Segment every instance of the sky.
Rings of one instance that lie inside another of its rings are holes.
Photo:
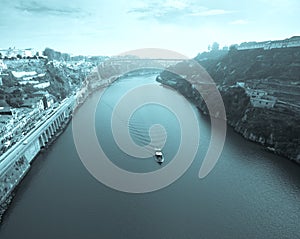
[[[70,1],[62,0],[0,0],[0,49],[5,49],[9,47],[24,48],[34,48],[41,51],[46,47],[76,55],[114,55],[140,48],[162,48],[178,52],[188,57],[194,57],[200,52],[206,51],[213,42],[218,42],[221,47],[244,42],[284,39],[300,34],[300,0],[254,0],[248,1],[238,0],[167,0],[163,1],[155,0],[74,0]]]

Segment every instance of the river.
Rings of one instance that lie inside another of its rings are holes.
[[[195,159],[185,174],[169,186],[153,192],[137,194],[126,193],[110,188],[99,182],[87,171],[79,157],[74,143],[71,123],[57,141],[38,156],[28,174],[17,189],[16,195],[0,227],[0,239],[25,238],[41,238],[45,239],[62,238],[66,239],[89,238],[181,238],[300,238],[300,167],[286,159],[266,151],[260,146],[246,140],[229,128],[227,132],[225,145],[220,158],[215,167],[207,177],[199,180],[198,173],[210,140],[210,126],[209,117],[196,113],[200,131],[200,146]],[[180,125],[174,114],[165,108],[152,104],[143,107],[133,115],[131,133],[136,144],[144,145],[149,142],[146,129],[158,120],[164,126],[168,135],[165,147],[166,161],[161,167],[152,159],[140,160],[131,158],[120,150],[113,141],[109,119],[112,108],[124,90],[134,86],[154,82],[155,75],[124,78],[115,83],[105,92],[96,112],[96,124],[97,136],[106,153],[116,165],[125,169],[138,172],[147,172],[156,170],[168,163],[168,159],[173,157],[180,143]],[[187,101],[174,91],[173,97],[179,97],[183,101]],[[122,120],[120,120],[120,127],[126,126]],[[90,99],[84,104],[88,107]],[[165,92],[172,90],[164,87]]]

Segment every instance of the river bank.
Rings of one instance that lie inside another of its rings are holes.
[[[211,60],[199,60],[198,63],[202,65],[215,82],[222,96],[226,110],[228,122],[231,126],[245,138],[263,145],[266,149],[283,156],[299,164],[300,162],[300,101],[300,47],[274,48],[263,48],[239,50],[232,47],[227,54],[217,59]]]
[[[32,165],[37,157],[40,153],[46,151],[57,139],[64,131],[71,120],[72,117],[71,110],[70,113],[65,115],[64,121],[54,130],[52,135],[50,135],[46,142],[41,142],[39,139],[31,141],[29,140],[30,136],[29,134],[26,139],[22,140],[27,144],[16,147],[10,151],[10,155],[15,153],[15,151],[19,151],[19,147],[28,147],[22,152],[17,152],[17,155],[23,155],[18,157],[10,162],[8,163],[12,166],[7,166],[4,170],[1,175],[1,181],[2,181],[0,193],[1,198],[0,203],[0,224],[2,221],[2,219],[10,205],[18,189],[19,185],[30,170]],[[53,119],[54,122],[57,119]],[[52,116],[55,117],[55,115]]]
[[[245,139],[258,143],[270,151],[274,153],[285,157],[300,164],[300,141],[299,137],[300,133],[300,112],[292,109],[281,104],[278,104],[271,108],[263,107],[254,107],[251,103],[250,97],[245,88],[241,87],[238,84],[233,86],[229,86],[218,87],[220,93],[222,97],[225,106],[227,123],[237,132],[242,135]],[[198,94],[195,93],[194,86],[179,76],[177,78],[172,74],[164,72],[157,79],[157,81],[168,86],[173,88],[178,91],[193,103],[204,115],[209,115],[209,112],[203,98]],[[215,117],[213,114],[211,117]]]

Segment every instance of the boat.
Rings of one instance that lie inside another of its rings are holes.
[[[155,153],[155,158],[157,163],[161,165],[164,161],[164,157],[162,151],[160,150],[156,150]]]
[[[273,147],[268,147],[266,148],[268,151],[275,152],[275,148]]]

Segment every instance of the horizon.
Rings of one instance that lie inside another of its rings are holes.
[[[131,50],[146,48],[156,48],[167,49],[178,52],[190,58],[200,53],[208,51],[208,46],[216,42],[222,47],[241,43],[254,41],[258,42],[280,40],[300,35],[297,24],[300,20],[299,12],[300,3],[295,0],[284,1],[280,0],[271,1],[263,0],[256,0],[250,3],[237,3],[232,0],[228,1],[223,0],[218,2],[205,0],[200,3],[194,0],[183,0],[151,1],[147,0],[126,2],[125,0],[110,2],[106,0],[99,2],[95,0],[88,0],[84,2],[77,0],[71,2],[55,0],[30,1],[16,0],[12,2],[8,0],[3,0],[0,12],[0,31],[4,37],[0,39],[0,45],[3,50],[13,46],[19,49],[32,47],[38,51],[41,51],[48,47],[57,51],[75,55],[98,56],[115,56]],[[6,18],[7,13],[15,18]]]
[[[26,50],[36,50],[36,52],[42,52],[46,49],[48,48],[59,52],[63,54],[68,54],[72,57],[80,56],[89,57],[107,57],[122,56],[126,56],[128,55],[123,55],[127,52],[123,52],[117,55],[109,55],[97,54],[93,55],[85,54],[75,54],[71,52],[60,51],[57,49],[47,46],[42,49],[38,49],[33,46],[23,48],[19,48],[14,46],[11,46],[5,49],[0,47],[0,51],[4,51],[9,49]],[[243,43],[247,43],[254,42],[258,43],[272,41],[279,41],[289,39],[293,37],[300,37],[300,36],[295,35],[293,36],[287,37],[283,39],[275,39],[269,40],[271,39],[261,41],[257,41],[253,40],[254,41],[248,41],[237,43],[233,43],[229,45],[220,46],[219,49],[220,50],[224,50],[221,48],[225,47],[229,47],[228,48],[233,45],[239,45]],[[201,51],[200,51],[194,54],[196,55],[192,56],[191,57],[191,58],[195,57],[199,54],[212,51],[212,49],[208,50],[209,49]],[[144,48],[147,49],[152,49],[159,50],[159,48]],[[134,51],[138,51],[142,49],[134,49],[136,50],[131,50]],[[181,56],[184,57],[184,55]]]

